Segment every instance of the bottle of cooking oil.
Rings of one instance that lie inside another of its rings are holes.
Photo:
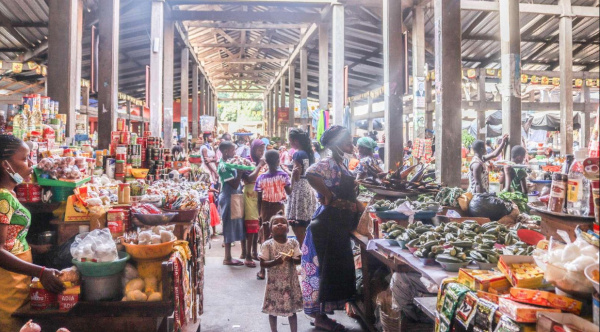
[[[13,135],[20,139],[23,139],[24,134],[28,125],[28,120],[26,115],[24,112],[24,106],[20,104],[18,113],[14,116],[13,121]]]
[[[38,106],[36,109],[32,111],[32,113],[30,121],[30,125],[31,131],[35,130],[41,133],[43,128],[43,116],[40,108]]]

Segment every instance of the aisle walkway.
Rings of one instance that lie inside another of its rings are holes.
[[[201,317],[201,332],[217,332],[228,331],[251,332],[270,332],[268,316],[261,312],[265,283],[256,279],[255,275],[259,268],[235,267],[222,265],[224,250],[221,246],[223,237],[219,236],[211,241],[212,248],[207,249],[206,256],[204,302],[204,313]],[[333,318],[347,327],[349,331],[363,331],[358,321],[347,316],[345,312],[339,311]],[[309,317],[299,312],[298,317],[298,332],[319,331],[311,327]],[[284,332],[289,331],[289,326],[286,318],[278,318],[278,332]],[[238,241],[232,251],[235,259],[240,257],[240,246]]]

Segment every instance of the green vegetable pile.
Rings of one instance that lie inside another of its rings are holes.
[[[520,212],[524,212],[525,213],[529,212],[529,209],[527,205],[528,203],[528,197],[524,194],[520,192],[513,192],[503,191],[497,196],[501,199],[516,204],[519,209]]]
[[[403,199],[399,199],[395,201],[383,200],[379,200],[375,202],[371,205],[372,209],[376,211],[387,211],[395,209],[406,202],[410,203],[415,211],[423,210],[432,211],[438,211],[441,206],[430,197],[432,196],[423,196],[421,200],[417,200],[413,201],[408,198]],[[429,199],[425,200],[426,197],[429,197]]]
[[[435,201],[444,206],[459,207],[458,199],[461,195],[465,193],[461,188],[456,188],[444,187],[436,194]]]
[[[417,249],[414,253],[415,257],[422,258],[435,259],[439,262],[446,263],[467,263],[473,260],[482,263],[497,263],[500,255],[531,255],[535,247],[522,243],[517,236],[517,231],[525,226],[519,223],[510,228],[495,222],[491,222],[481,225],[472,220],[466,220],[461,223],[451,222],[437,226],[426,225],[419,221],[410,225],[406,228],[400,226],[393,221],[382,224],[382,229],[385,234],[385,238],[389,240],[403,241],[407,247]],[[506,245],[503,249],[494,248],[496,244]]]

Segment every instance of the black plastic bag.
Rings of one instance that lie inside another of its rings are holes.
[[[507,202],[497,197],[495,193],[485,193],[483,194],[475,194],[471,200],[469,204],[469,212],[472,217],[487,217],[492,221],[496,221],[507,215],[511,213],[512,209],[512,206],[510,202]]]
[[[73,265],[72,261],[73,257],[70,250],[72,244],[75,240],[75,238],[78,234],[71,238],[61,245],[55,247],[49,252],[48,256],[47,267],[54,268],[60,270],[70,267]]]

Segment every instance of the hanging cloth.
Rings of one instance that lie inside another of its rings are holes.
[[[318,122],[316,128],[316,138],[319,143],[320,141],[320,139],[323,133],[324,133],[326,129],[325,118],[326,120],[325,115],[326,111],[320,111]]]
[[[324,130],[327,130],[330,126],[329,119],[330,121],[330,112],[329,110],[325,110],[323,113],[324,113],[324,117],[325,125]]]
[[[351,127],[351,114],[350,107],[347,105],[344,109],[343,122],[343,126],[350,130]]]

